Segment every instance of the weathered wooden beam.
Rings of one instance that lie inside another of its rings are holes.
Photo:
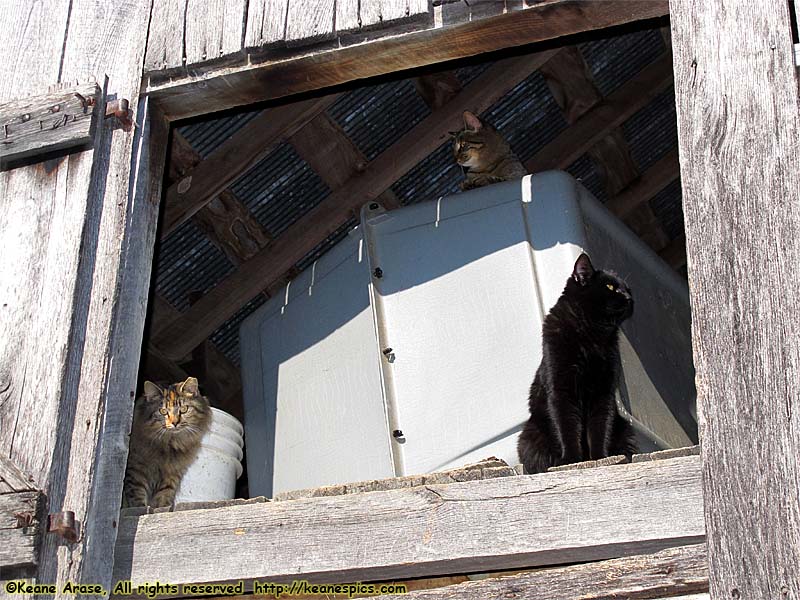
[[[70,89],[57,91],[0,104],[0,168],[5,168],[10,162],[54,152],[84,149],[92,145],[98,119],[104,117],[103,95],[96,83],[87,83]]]
[[[250,258],[260,249],[267,245],[272,239],[247,208],[230,189],[226,189],[197,212],[193,217],[194,222],[223,252],[236,265]],[[201,156],[178,130],[173,130],[172,137],[169,171],[170,182],[176,182],[203,161]]]
[[[800,307],[800,110],[789,6],[786,2],[702,2],[691,0],[671,0],[671,24],[675,71],[677,117],[692,319],[692,337],[697,378],[697,390],[711,592],[711,598],[800,598],[800,428],[797,417],[800,412],[800,345],[797,338]]]
[[[39,561],[38,556],[39,537],[41,533],[40,520],[44,517],[44,496],[38,491],[25,491],[0,494],[0,573],[13,572],[14,576],[29,575],[34,574]]]
[[[508,477],[343,496],[260,503],[204,510],[124,516],[120,521],[114,580],[165,581],[178,584],[199,582],[305,579],[312,581],[375,580],[527,567],[603,559],[655,551],[668,547],[703,542],[704,536],[699,456],[559,473]],[[199,545],[209,551],[197,553]]]
[[[432,590],[422,590],[400,595],[384,595],[381,600],[450,600],[456,598],[478,598],[487,599],[524,598],[528,600],[605,600],[611,598],[658,598],[708,590],[708,570],[706,544],[697,544],[664,550],[659,552],[559,568],[538,570],[533,572],[463,583]]]
[[[206,159],[168,188],[165,195],[165,207],[161,235],[163,239],[217,196],[238,178],[268,154],[279,143],[291,135],[329,106],[338,95],[334,94],[319,98],[306,100],[269,109],[265,111],[228,139]]]
[[[666,53],[646,67],[639,73],[584,114],[569,127],[527,161],[525,165],[529,172],[533,173],[550,169],[565,169],[611,131],[618,127],[639,110],[648,104],[672,84],[672,57]]]
[[[369,161],[338,125],[324,113],[319,115],[288,139],[299,156],[305,160],[332,191],[341,187],[353,177],[363,172]],[[378,196],[377,200],[388,208],[397,208],[401,203],[392,191],[388,189]]]
[[[180,119],[265,100],[337,85],[347,82],[498,50],[661,16],[668,14],[667,0],[614,0],[599,2],[576,0],[554,0],[528,6],[520,2],[522,10],[455,25],[440,22],[427,30],[397,35],[373,41],[353,40],[359,43],[341,48],[336,45],[317,52],[301,51],[294,57],[258,62],[256,56],[242,66],[192,70],[187,74],[160,81],[150,80],[145,88],[171,119]],[[248,22],[248,40],[252,39]]]
[[[680,171],[677,148],[660,159],[627,188],[609,200],[606,205],[614,213],[621,218],[625,218],[638,207],[649,200],[668,185],[680,177]]]
[[[454,71],[447,71],[423,75],[414,79],[414,84],[417,92],[423,100],[432,110],[439,108],[447,103],[461,91],[462,86]]]
[[[32,477],[24,473],[8,458],[4,456],[0,456],[0,494],[34,490]]]
[[[261,290],[266,282],[274,282],[349,218],[352,210],[376,198],[400,177],[447,140],[448,132],[461,126],[465,108],[481,113],[552,56],[553,50],[501,61],[473,81],[446,105],[430,114],[369,164],[364,171],[329,196],[308,213],[293,224],[272,244],[241,265],[237,271],[216,286],[178,319],[155,334],[155,343],[170,357],[180,357],[189,352]]]

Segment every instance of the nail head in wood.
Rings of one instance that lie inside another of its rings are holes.
[[[74,511],[62,511],[57,513],[48,514],[48,533],[56,533],[72,544],[78,540],[78,534]]]

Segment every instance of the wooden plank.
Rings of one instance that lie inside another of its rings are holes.
[[[41,533],[40,520],[43,516],[43,512],[45,501],[43,495],[37,491],[26,491],[0,495],[0,570],[5,573],[13,571],[15,576],[34,573],[39,561],[38,556],[39,537]]]
[[[160,0],[152,3],[152,11],[149,28],[144,67],[146,71],[155,71],[182,67],[185,61],[184,34],[186,7],[186,0]]]
[[[186,64],[190,65],[204,61],[216,59],[242,51],[247,0],[186,0],[186,11],[184,39]]]
[[[285,41],[289,44],[308,44],[332,38],[334,33],[335,0],[290,0],[287,13]]]
[[[281,142],[330,105],[338,95],[333,94],[319,98],[306,100],[273,108],[265,111],[232,136],[207,158],[188,173],[180,181],[168,187],[165,197],[165,208],[160,237],[163,239],[223,191],[240,176],[256,164]]]
[[[286,28],[286,21],[288,9],[288,0],[248,0],[246,31],[244,44],[245,48],[262,47],[267,47],[284,40]]]
[[[634,454],[630,461],[635,463],[640,462],[654,461],[667,459],[686,456],[700,455],[700,446],[697,445],[680,448],[675,448],[642,454]]]
[[[322,112],[288,140],[301,158],[306,161],[332,191],[341,187],[351,178],[363,172],[369,161],[344,132],[341,127]],[[375,199],[388,209],[399,207],[400,202],[391,190],[387,189]]]
[[[97,120],[102,117],[101,107],[103,96],[95,82],[70,89],[22,99],[0,105],[0,168],[7,166],[9,162],[47,153],[83,149],[91,145]]]
[[[692,336],[697,387],[706,525],[709,531],[710,590],[712,598],[800,598],[800,428],[797,417],[800,412],[800,347],[797,336],[800,313],[800,184],[800,108],[787,2],[745,3],[713,3],[673,0],[671,22],[675,70],[677,119],[692,313]]]
[[[455,598],[476,598],[489,599],[522,598],[530,600],[604,600],[611,598],[660,598],[693,592],[702,592],[708,590],[708,570],[705,544],[697,544],[665,550],[655,553],[532,572],[459,584],[433,590],[422,590],[406,594],[381,596],[382,600],[447,600]]]
[[[566,121],[571,124],[602,100],[602,95],[593,82],[589,68],[579,50],[576,46],[569,46],[562,49],[549,61],[542,67],[541,72],[552,94],[554,99],[561,109]]]
[[[193,220],[199,227],[223,252],[233,264],[239,264],[251,257],[270,242],[271,238],[258,222],[246,206],[229,189],[223,191],[195,214]],[[175,182],[182,178],[202,161],[202,157],[194,150],[189,142],[175,129],[172,133],[170,157],[169,180]]]
[[[680,171],[677,148],[668,153],[642,174],[640,178],[619,194],[608,201],[607,207],[619,217],[625,218],[634,210],[649,200],[668,185],[680,177]]]
[[[359,16],[359,5],[369,0],[337,0],[336,5],[335,26],[337,33],[341,33],[360,29],[361,23]]]
[[[14,492],[29,491],[33,489],[32,481],[32,477],[22,472],[11,460],[4,456],[0,456],[0,494],[5,494]]]
[[[160,105],[170,119],[180,119],[261,101],[333,86],[346,82],[479,54],[496,50],[544,41],[564,36],[662,16],[668,13],[668,0],[612,0],[601,2],[583,2],[579,0],[554,0],[549,2],[534,4],[524,10],[450,27],[435,24],[427,30],[393,36],[313,53],[301,52],[292,57],[260,62],[253,60],[245,65],[212,68],[204,72],[197,71],[169,78],[151,79],[145,89]],[[249,25],[247,39],[252,40]]]
[[[423,75],[414,79],[414,84],[418,94],[422,97],[423,101],[433,110],[439,108],[451,100],[462,88],[460,81],[453,71],[442,72]]]
[[[553,169],[564,169],[570,165],[612,130],[618,127],[672,84],[672,57],[665,53],[579,118],[575,123],[560,134],[524,164],[530,173]]]
[[[546,52],[500,61],[468,85],[448,104],[430,114],[369,164],[366,170],[329,196],[307,214],[295,222],[271,245],[240,266],[236,272],[218,284],[176,321],[155,333],[155,342],[169,357],[180,357],[202,342],[206,337],[264,288],[264,282],[274,282],[350,217],[350,211],[375,198],[448,139],[448,131],[459,128],[463,122],[463,110],[468,109],[481,113],[547,60],[554,52]]]
[[[508,477],[350,495],[264,503],[196,511],[151,514],[121,518],[114,572],[114,580],[169,581],[173,583],[299,579],[337,581],[374,580],[517,568],[610,558],[700,542],[704,536],[699,456],[653,462],[558,473]],[[197,554],[197,546],[214,550]]]

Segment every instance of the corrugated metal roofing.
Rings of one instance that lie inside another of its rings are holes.
[[[601,93],[605,96],[614,91],[662,53],[665,49],[664,41],[658,29],[638,32],[618,37],[607,38],[578,45],[590,69],[595,83]]]
[[[331,192],[324,183],[288,144],[281,144],[231,188],[271,235],[278,236]],[[409,79],[358,88],[344,94],[327,111],[370,161],[431,113]],[[190,221],[176,230],[159,248],[155,272],[157,290],[181,311],[189,307],[187,295],[192,290],[207,291],[235,270],[225,256]],[[568,126],[541,75],[535,72],[481,115],[501,131],[524,162]],[[608,95],[664,51],[664,44],[658,29],[584,43],[580,48],[602,93]],[[634,159],[642,172],[677,144],[673,91],[669,89],[622,126]],[[404,205],[456,193],[464,175],[454,162],[449,141],[444,143],[394,184],[392,189]],[[202,156],[207,156],[259,114],[260,110],[186,125],[179,129]],[[679,183],[674,183],[651,200],[651,207],[671,239],[681,234],[683,226]],[[238,327],[241,321],[265,301],[260,294],[210,336],[231,361],[239,364]],[[589,155],[584,155],[566,169],[603,201],[607,200],[601,179]],[[302,271],[338,242],[358,223],[352,218],[295,265]],[[457,76],[464,86],[490,67],[492,62],[476,63],[456,69]]]
[[[431,112],[417,92],[412,81],[403,80],[357,89],[341,97],[329,108],[329,114],[370,161],[387,148]]]
[[[258,221],[271,236],[278,236],[291,224],[310,210],[330,193],[329,189],[314,171],[296,153],[289,143],[282,143],[272,152],[249,171],[231,187],[232,191],[251,211]]]

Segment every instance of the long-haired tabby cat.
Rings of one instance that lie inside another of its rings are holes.
[[[633,314],[633,300],[629,287],[614,273],[594,269],[587,254],[580,254],[562,294],[544,320],[542,334],[543,355],[530,390],[529,402],[530,416],[521,433],[518,442],[519,456],[527,473],[542,472],[553,466],[598,459],[617,454],[631,455],[637,451],[632,426],[617,413],[615,397],[621,371],[618,342],[619,326]]]
[[[133,424],[130,439],[130,447],[123,491],[123,506],[140,506],[165,507],[173,504],[176,492],[183,476],[199,450],[201,440],[211,424],[211,412],[208,399],[200,394],[197,378],[190,377],[183,381],[163,388],[149,381],[144,382],[144,393],[135,403]]]
[[[451,132],[454,138],[454,154],[457,164],[467,168],[465,181],[459,185],[463,191],[507,180],[520,178],[528,173],[509,145],[496,129],[469,111],[465,111],[463,115],[465,128],[458,132]]]

